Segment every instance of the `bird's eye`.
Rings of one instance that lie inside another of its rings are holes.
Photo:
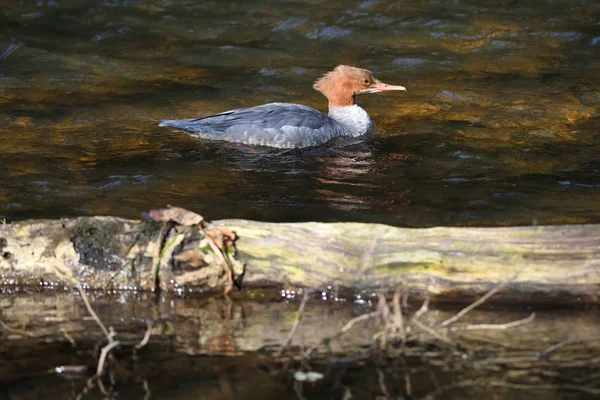
[[[371,82],[367,79],[365,79],[364,82],[365,84],[369,84]]]

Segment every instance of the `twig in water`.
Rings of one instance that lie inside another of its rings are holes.
[[[145,393],[144,398],[144,400],[149,400],[151,397],[152,392],[151,391],[149,387],[149,385],[146,379],[143,379],[142,382],[143,388]]]
[[[134,346],[136,350],[138,350],[145,346],[148,342],[150,338],[152,331],[153,324],[150,320],[148,323],[147,321],[147,329],[145,334],[143,338],[138,344]]]
[[[11,54],[22,46],[20,43],[16,43],[18,44],[12,44],[1,54],[0,55],[0,60],[7,58]]]
[[[308,349],[303,353],[302,357],[307,358],[317,349],[324,343],[341,336],[351,329],[354,325],[358,323],[381,315],[380,311],[374,311],[354,318],[349,321],[334,335],[323,339],[316,345]]]
[[[86,384],[83,388],[81,392],[75,397],[75,400],[80,400],[84,398],[89,392],[90,390],[94,388],[94,385],[97,380],[96,376],[94,375],[89,378],[86,382]]]
[[[75,340],[73,338],[64,327],[61,327],[61,331],[67,340],[69,341],[72,346],[73,347],[77,347]]]
[[[523,384],[513,383],[497,380],[489,381],[485,383],[487,386],[496,387],[503,387],[524,390],[530,392],[533,390],[547,390],[555,392],[561,390],[566,390],[585,393],[597,396],[600,395],[600,388],[582,386],[570,384]]]
[[[81,283],[74,278],[72,278],[75,283],[75,287],[79,292],[88,312],[103,332],[108,342],[108,344],[102,348],[100,358],[97,367],[96,377],[99,378],[102,374],[106,358],[108,354],[113,348],[119,346],[120,342],[114,340],[114,332],[111,327],[110,332],[106,327],[95,312],[92,307],[88,297],[81,285]],[[104,389],[100,379],[98,379],[99,388]]]
[[[92,377],[95,378],[97,384],[100,391],[105,397],[109,399],[113,397],[109,391],[105,388],[103,381],[96,376]]]
[[[387,346],[388,328],[390,321],[390,309],[384,294],[380,293],[377,293],[378,299],[378,303],[377,308],[381,316],[383,324],[383,328],[381,332],[379,343],[379,348],[384,350]]]
[[[97,324],[101,329],[106,337],[109,343],[113,343],[113,337],[92,308],[86,293],[81,286],[80,282],[76,281],[75,287],[78,291],[85,305],[88,312]]]
[[[442,341],[446,343],[451,343],[450,339],[440,334],[430,327],[424,324],[418,320],[413,319],[412,318],[411,323],[415,325],[420,329],[428,333],[439,340]]]
[[[555,344],[549,347],[543,351],[539,354],[539,357],[543,357],[547,356],[551,352],[563,347],[572,344],[579,343],[582,341],[579,339],[575,340],[566,340]]]
[[[400,290],[397,290],[394,295],[393,298],[394,323],[394,325],[399,331],[403,343],[406,339],[406,333],[404,327],[402,311],[400,300]]]
[[[348,400],[352,399],[353,396],[352,395],[351,389],[346,386],[344,386],[344,393],[342,399],[343,400]]]
[[[409,293],[408,291],[404,293],[402,299],[402,306],[404,309],[408,309],[409,305]]]
[[[100,328],[104,334],[108,342],[108,344],[102,348],[97,368],[96,377],[99,378],[102,374],[106,357],[111,350],[121,344],[120,342],[114,340],[115,333],[111,327],[109,331],[92,308],[90,301],[81,284],[75,277],[56,268],[57,271],[64,276],[68,276],[78,291],[85,305],[88,312],[92,318]],[[104,388],[100,379],[98,379],[98,384],[102,391]]]
[[[291,342],[296,333],[303,315],[305,306],[307,302],[308,298],[309,292],[308,290],[304,290],[303,297],[301,302],[292,328],[285,339],[277,353],[276,352],[275,357],[280,357],[285,349]]]
[[[595,387],[589,387],[570,384],[542,384],[538,383],[532,384],[523,384],[507,382],[502,380],[494,380],[482,378],[478,378],[473,380],[465,380],[438,387],[436,390],[424,397],[424,399],[432,399],[436,398],[441,394],[453,388],[478,387],[484,387],[488,389],[492,387],[508,388],[527,391],[529,394],[533,391],[550,391],[557,392],[563,390],[586,393],[593,395],[600,395],[600,389]]]
[[[492,289],[479,299],[468,306],[464,308],[454,316],[440,323],[438,327],[444,327],[449,325],[455,322],[471,311],[475,308],[482,304],[504,287],[506,286],[506,283],[500,283]]]
[[[404,357],[401,358],[402,361],[404,374],[405,388],[406,397],[408,398],[412,398],[412,384],[409,371],[406,365],[406,361]]]
[[[573,344],[582,344],[586,345],[586,342],[595,341],[599,341],[600,339],[592,340],[572,339],[570,340],[566,340],[555,344],[549,347],[543,351],[539,354],[539,357],[544,357],[548,355],[548,354],[565,346]]]
[[[112,342],[108,344],[102,348],[101,353],[97,367],[96,376],[97,377],[99,378],[102,374],[104,368],[104,364],[107,356],[110,351],[114,348],[120,345],[120,341],[112,341]]]
[[[515,327],[523,325],[532,321],[535,319],[535,311],[529,317],[507,323],[501,324],[479,324],[473,325],[459,326],[451,328],[452,331],[459,330],[504,330]]]
[[[30,332],[25,331],[25,330],[13,328],[8,325],[2,321],[0,319],[0,327],[1,327],[5,330],[12,333],[30,337],[35,337],[35,335]]]
[[[297,396],[298,400],[305,400],[305,398],[302,393],[303,389],[303,387],[302,382],[298,381],[295,381],[294,384],[294,390]]]
[[[377,308],[381,315],[383,322],[387,324],[389,320],[390,312],[390,310],[386,299],[384,294],[380,293],[377,293],[378,301],[378,303]]]
[[[413,320],[417,320],[423,316],[428,310],[428,308],[430,301],[430,296],[428,292],[425,296],[424,302],[423,303],[419,310],[414,314],[413,319]]]
[[[391,397],[387,389],[387,387],[385,381],[385,376],[381,369],[377,368],[376,373],[377,371],[379,387],[381,391],[386,399],[390,399]]]

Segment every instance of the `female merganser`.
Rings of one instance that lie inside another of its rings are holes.
[[[320,145],[336,137],[357,137],[372,131],[372,122],[367,112],[355,104],[355,95],[396,90],[406,91],[405,87],[385,84],[373,77],[370,71],[341,64],[316,81],[312,87],[322,93],[329,101],[329,116],[304,105],[285,103],[271,103],[254,107],[231,110],[216,115],[192,119],[160,121],[159,125],[175,128],[190,132],[202,138],[281,148],[299,148]]]

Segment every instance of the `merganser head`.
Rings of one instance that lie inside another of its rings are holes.
[[[339,65],[334,70],[327,73],[313,84],[313,88],[321,93],[329,99],[329,108],[336,107],[350,106],[355,104],[355,96],[359,94],[376,93],[384,91],[400,90],[405,91],[406,87],[385,84],[374,77],[371,71],[345,65]]]

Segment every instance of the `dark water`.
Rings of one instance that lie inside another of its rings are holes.
[[[528,325],[503,331],[474,331],[451,335],[454,344],[446,346],[408,344],[403,356],[364,357],[380,327],[376,320],[359,323],[341,338],[332,340],[328,350],[303,362],[289,360],[288,355],[297,355],[323,338],[334,334],[352,318],[372,310],[369,306],[348,300],[341,303],[313,299],[308,302],[302,322],[283,361],[272,356],[286,337],[295,319],[299,301],[250,300],[247,296],[226,300],[221,296],[213,298],[156,298],[152,295],[127,293],[112,295],[89,293],[93,306],[101,320],[116,332],[115,339],[125,343],[112,351],[116,359],[107,363],[103,381],[108,395],[103,395],[97,385],[86,389],[86,382],[95,373],[100,349],[106,342],[102,333],[87,312],[80,298],[69,293],[20,294],[0,295],[0,319],[4,324],[0,329],[0,399],[204,399],[377,399],[381,400],[404,399],[594,399],[600,394],[598,377],[600,373],[598,329],[600,316],[597,310],[538,310],[535,320]],[[505,311],[489,308],[471,312],[463,321],[470,324],[507,322],[529,315],[532,309]],[[324,374],[318,382],[295,382],[294,372],[309,370]],[[149,343],[133,354],[133,345],[139,343],[146,330],[145,321],[153,321]],[[455,314],[453,310],[439,310],[434,305],[428,316],[441,321]],[[540,352],[561,341],[567,344],[546,357],[539,357]],[[57,373],[57,368],[72,371],[77,368],[81,373]]]
[[[169,204],[191,208],[213,219],[231,217],[278,221],[373,221],[405,226],[456,225],[496,225],[600,222],[600,117],[600,1],[419,1],[405,2],[370,0],[359,2],[304,1],[66,1],[60,0],[0,1],[0,215],[10,219],[107,214],[138,218],[142,212]],[[290,151],[246,147],[200,140],[155,125],[157,119],[201,116],[229,109],[275,101],[298,102],[326,111],[325,99],[311,88],[312,81],[341,62],[371,69],[384,81],[406,86],[409,92],[362,96],[358,101],[376,121],[377,133],[355,144]]]

